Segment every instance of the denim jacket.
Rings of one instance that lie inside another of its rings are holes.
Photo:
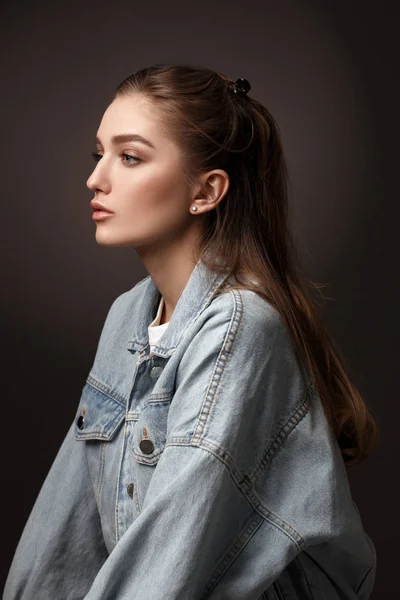
[[[83,387],[76,414],[36,500],[16,550],[2,600],[368,600],[375,579],[376,559],[375,546],[365,531],[352,495],[339,447],[327,423],[321,403],[309,375],[296,359],[290,337],[277,310],[251,290],[221,290],[225,275],[211,273],[199,259],[177,303],[168,327],[150,355],[147,326],[154,320],[161,295],[150,275],[114,299],[100,335],[94,362]]]

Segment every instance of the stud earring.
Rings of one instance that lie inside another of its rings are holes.
[[[193,212],[197,211],[197,207],[196,206],[192,206],[191,208]]]

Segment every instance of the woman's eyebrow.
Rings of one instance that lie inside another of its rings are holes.
[[[140,142],[148,146],[153,149],[156,147],[148,140],[142,136],[138,134],[120,134],[112,136],[111,141],[113,145],[130,141],[135,141]],[[102,144],[98,136],[96,136],[96,142]]]

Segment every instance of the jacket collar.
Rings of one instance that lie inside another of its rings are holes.
[[[173,312],[168,326],[159,342],[153,350],[153,354],[165,357],[172,355],[183,333],[211,301],[218,288],[227,278],[226,273],[216,273],[211,271],[200,258],[196,264],[183,291],[180,296]],[[128,348],[131,352],[144,350],[149,344],[148,327],[155,318],[161,297],[161,293],[149,275],[143,281],[138,295],[135,300],[135,318],[132,335],[128,343]]]

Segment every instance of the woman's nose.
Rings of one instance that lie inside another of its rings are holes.
[[[110,191],[110,174],[108,171],[107,166],[102,159],[101,164],[97,163],[94,169],[86,181],[86,185],[91,191],[95,192],[100,189],[102,192],[107,193]]]
[[[92,191],[95,191],[94,179],[93,175],[90,175],[86,182],[86,186]]]
[[[105,188],[107,186],[105,178],[95,169],[89,177],[86,182],[87,187],[92,191],[94,192],[99,189],[101,188]]]

